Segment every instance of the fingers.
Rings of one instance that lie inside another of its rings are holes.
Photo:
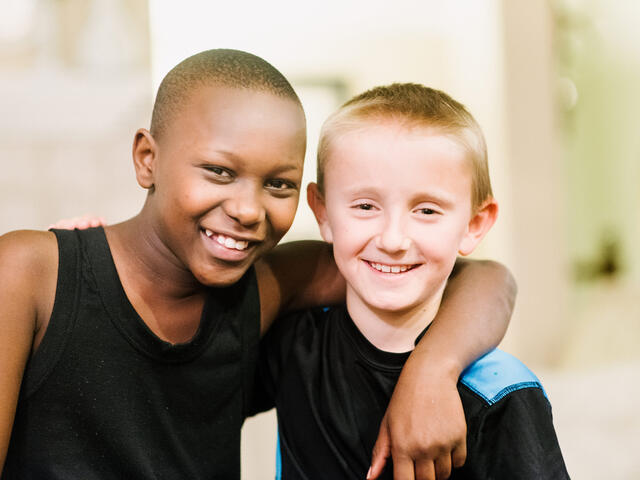
[[[466,446],[466,442],[461,442],[463,443],[457,445],[452,451],[451,456],[452,464],[453,468],[459,468],[463,466],[466,460],[467,453]]]
[[[385,465],[387,460],[391,454],[389,431],[387,427],[388,425],[383,417],[383,419],[376,442],[373,448],[371,466],[367,475],[367,480],[372,480],[378,478],[383,471]]]
[[[48,226],[47,229],[55,228],[58,229],[84,229],[101,226],[106,226],[106,220],[102,217],[97,217],[93,215],[86,215],[75,217],[68,219],[64,219],[60,220],[55,223]]]
[[[393,464],[394,480],[412,480],[420,478],[415,476],[416,474],[413,461],[410,457],[395,455],[393,457]],[[427,480],[435,480],[435,476],[430,476],[423,477]]]
[[[434,459],[430,456],[414,461],[411,457],[395,452],[393,456],[394,460],[393,466],[394,474],[394,480],[445,480],[449,478],[453,468],[460,468],[466,461],[466,442],[463,442],[455,447],[453,451],[446,450]],[[367,480],[374,480],[382,473],[387,460],[391,455],[391,447],[388,429],[381,426],[379,436],[374,447],[372,458],[372,465],[367,476]]]
[[[89,219],[89,226],[91,227],[106,226],[106,220],[102,217],[98,217],[94,218]]]
[[[436,472],[433,460],[424,460],[416,462],[415,467],[415,480],[440,480],[440,477],[436,477]]]
[[[452,460],[451,455],[447,453],[446,455],[441,456],[436,459],[434,463],[435,477],[438,480],[444,480],[448,479],[451,473],[452,464]]]

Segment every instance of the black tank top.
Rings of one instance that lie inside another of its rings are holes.
[[[28,364],[24,376],[12,435],[2,480],[55,479],[239,479],[240,433],[254,374],[259,336],[259,300],[255,272],[252,267],[234,286],[209,290],[196,336],[188,343],[172,345],[155,336],[137,314],[127,298],[118,277],[103,230],[99,228],[82,231],[55,231],[59,247],[59,267],[55,302],[49,325],[39,348]]]

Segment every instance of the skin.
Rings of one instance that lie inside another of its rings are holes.
[[[195,91],[171,124],[171,130],[155,138],[144,128],[135,133],[133,157],[138,183],[150,192],[139,215],[105,230],[119,276],[129,300],[151,330],[163,340],[173,343],[188,341],[197,329],[204,300],[205,286],[227,285],[238,280],[252,263],[256,265],[261,305],[261,326],[263,333],[278,315],[289,309],[343,302],[345,285],[335,266],[329,246],[320,242],[299,242],[272,248],[291,225],[298,200],[305,144],[305,126],[303,113],[295,102],[266,93],[209,86]],[[392,451],[394,463],[421,462],[435,451],[450,451],[464,443],[464,420],[455,388],[456,372],[499,342],[506,330],[514,297],[513,279],[505,268],[497,264],[476,262],[460,266],[461,273],[450,280],[438,318],[405,367],[381,430],[374,457],[374,473]],[[25,363],[37,349],[48,324],[55,296],[57,271],[57,241],[51,232],[21,231],[0,236],[0,384],[0,466],[4,463]],[[453,420],[434,428],[434,423],[412,417],[413,407],[426,401],[434,402],[432,415]],[[477,339],[451,339],[452,334],[463,329],[467,332],[477,330]],[[491,293],[481,290],[487,282],[492,283]],[[479,291],[484,295],[469,297],[468,290]],[[227,237],[234,240],[233,246],[226,246]],[[455,298],[451,303],[447,300],[448,291]]]
[[[336,263],[347,283],[346,304],[351,317],[361,332],[379,349],[392,352],[412,351],[415,339],[437,313],[445,286],[458,254],[470,254],[496,220],[498,208],[495,201],[490,199],[478,209],[473,209],[471,203],[471,169],[465,150],[452,139],[426,128],[409,129],[397,123],[375,123],[342,135],[334,140],[326,167],[324,192],[320,192],[317,185],[311,184],[308,190],[308,200],[318,222],[323,238],[332,244]],[[394,478],[445,478],[459,461],[446,451],[433,460],[414,465],[394,462]]]

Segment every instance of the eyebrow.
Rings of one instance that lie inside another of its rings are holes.
[[[444,208],[449,208],[453,207],[456,203],[454,199],[451,196],[441,192],[417,192],[412,198],[413,203],[419,203],[429,201],[436,203]]]

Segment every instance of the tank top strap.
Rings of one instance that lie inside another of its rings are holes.
[[[52,229],[58,244],[58,271],[55,298],[51,316],[41,343],[38,349],[28,362],[23,378],[22,394],[27,397],[34,393],[55,367],[64,349],[76,319],[80,277],[80,255],[78,231]]]

